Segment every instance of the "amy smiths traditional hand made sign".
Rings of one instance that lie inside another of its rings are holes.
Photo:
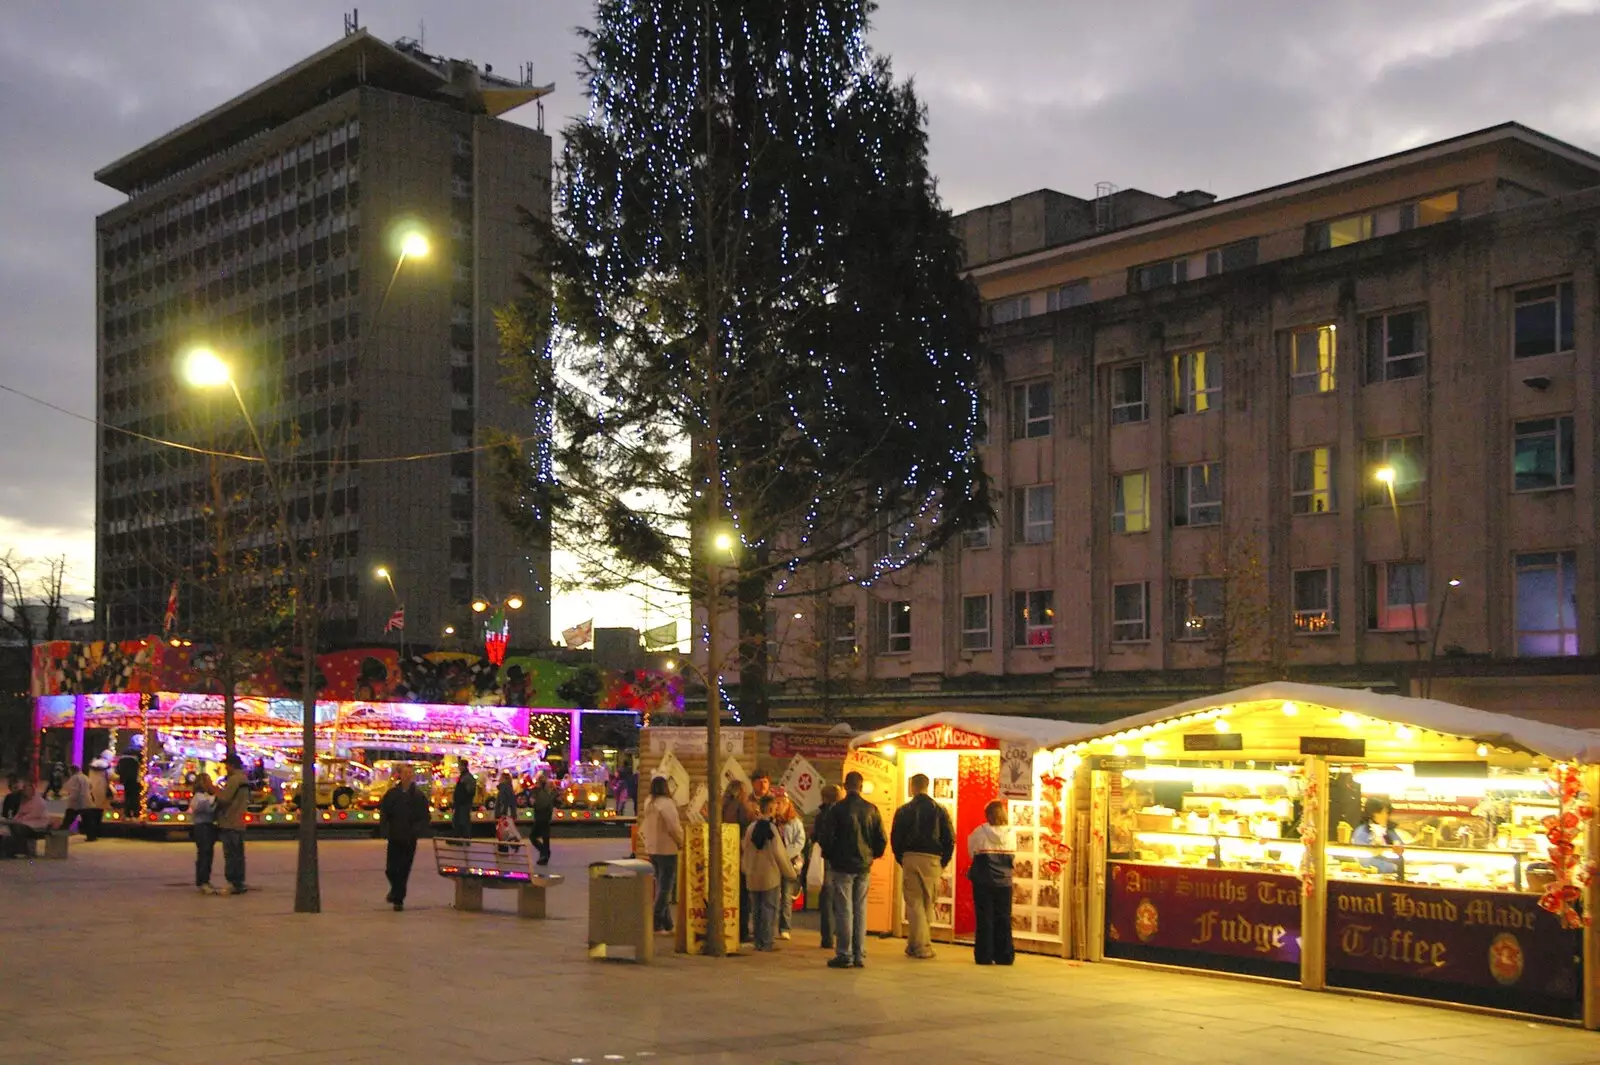
[[[1108,954],[1126,956],[1117,946],[1157,948],[1199,954],[1232,956],[1270,962],[1297,964],[1300,956],[1301,894],[1299,879],[1295,876],[1112,862],[1108,895]]]

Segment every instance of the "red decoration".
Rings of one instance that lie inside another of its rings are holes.
[[[1573,929],[1589,926],[1591,914],[1579,912],[1575,905],[1596,873],[1594,860],[1582,861],[1576,855],[1576,836],[1594,812],[1592,805],[1580,801],[1581,776],[1577,766],[1559,765],[1551,773],[1551,780],[1556,786],[1561,805],[1559,813],[1544,819],[1545,834],[1550,843],[1549,857],[1557,875],[1544,891],[1539,903],[1542,908],[1560,917],[1564,927]]]
[[[492,665],[499,666],[504,663],[507,650],[509,634],[506,628],[487,631],[484,638],[486,657]]]
[[[1040,775],[1041,788],[1039,813],[1040,819],[1039,844],[1045,856],[1041,864],[1043,872],[1053,876],[1060,875],[1071,855],[1072,848],[1065,839],[1064,822],[1062,811],[1062,796],[1067,782],[1063,777],[1049,773]]]

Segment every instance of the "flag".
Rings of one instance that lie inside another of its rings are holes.
[[[677,622],[674,620],[646,630],[643,635],[644,644],[647,651],[653,651],[676,647],[678,643],[677,630]]]
[[[592,641],[593,633],[593,618],[579,624],[563,630],[562,635],[564,644],[569,648],[579,648]]]
[[[171,585],[163,619],[163,634],[170,634],[175,626],[178,610],[178,582],[174,581]]]
[[[384,629],[386,633],[392,630],[403,630],[405,626],[404,607],[400,606],[391,614],[386,623]]]

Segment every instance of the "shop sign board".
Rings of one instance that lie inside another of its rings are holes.
[[[1001,747],[998,789],[1001,798],[1026,800],[1033,798],[1033,770],[1034,748],[1029,745],[1006,742]]]
[[[1301,736],[1300,741],[1300,751],[1301,755],[1331,757],[1347,757],[1360,758],[1366,756],[1366,740],[1361,738],[1337,737]]]
[[[1090,756],[1089,761],[1089,767],[1093,770],[1116,772],[1146,768],[1147,760],[1142,754],[1135,756]]]
[[[994,750],[1000,746],[996,739],[978,734],[947,724],[933,724],[893,738],[892,743],[901,748],[916,750]]]
[[[690,793],[691,779],[686,769],[670,749],[661,758],[653,775],[665,778],[667,782],[669,795],[675,803],[687,804]]]
[[[776,759],[784,759],[798,755],[810,759],[841,761],[849,754],[850,736],[821,733],[804,733],[776,732],[771,735],[769,742],[769,754]]]
[[[1329,881],[1327,954],[1330,982],[1345,984],[1361,981],[1339,980],[1340,972],[1390,978],[1437,988],[1411,992],[1449,998],[1448,986],[1499,993],[1510,1007],[1545,1013],[1557,1012],[1550,1004],[1564,1001],[1576,1009],[1580,985],[1581,932],[1563,929],[1558,918],[1540,908],[1538,895],[1498,891],[1463,891],[1389,883]]]
[[[1243,749],[1243,739],[1242,734],[1235,732],[1220,733],[1209,732],[1196,734],[1186,734],[1183,738],[1184,751],[1230,751]]]
[[[1110,863],[1107,905],[1108,951],[1116,944],[1212,955],[1229,955],[1264,962],[1299,964],[1301,942],[1301,882],[1297,876],[1118,862]]]
[[[671,727],[649,729],[647,733],[650,754],[673,752],[680,755],[707,755],[707,738],[704,729]],[[736,728],[723,728],[719,734],[721,751],[726,756],[742,752],[744,741],[744,730]]]
[[[896,804],[897,769],[894,763],[870,751],[855,749],[850,752],[843,765],[843,773],[860,772],[863,777],[862,797],[879,809],[887,835]],[[872,933],[891,933],[893,929],[896,866],[892,852],[886,849],[884,855],[874,862],[870,872],[866,920],[867,930]]]
[[[810,761],[800,754],[794,754],[780,780],[780,785],[802,813],[808,817],[820,807],[823,781],[820,773]]]

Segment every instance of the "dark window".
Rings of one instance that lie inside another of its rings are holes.
[[[1518,358],[1573,350],[1575,344],[1574,329],[1574,298],[1572,282],[1561,283],[1520,290],[1514,294],[1514,355]]]
[[[1427,342],[1427,320],[1425,312],[1420,309],[1373,316],[1367,320],[1366,381],[1370,384],[1419,376],[1425,369]]]

